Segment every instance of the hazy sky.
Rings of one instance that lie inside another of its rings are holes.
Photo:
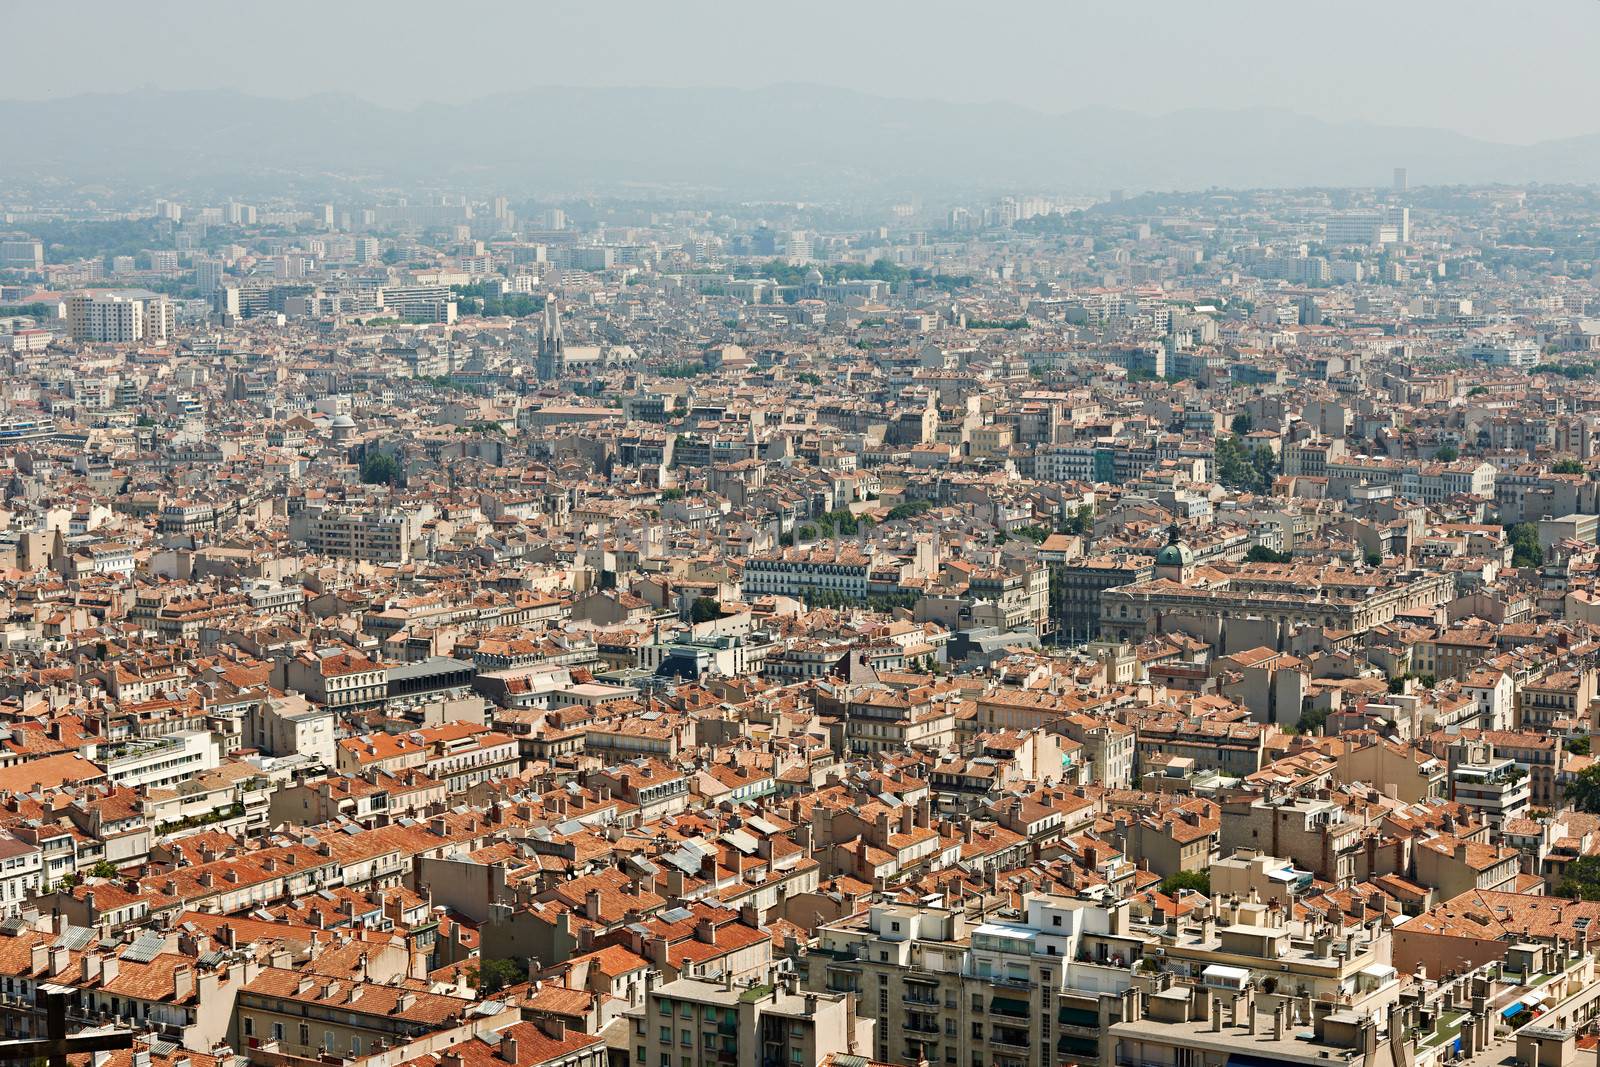
[[[230,88],[273,97],[339,91],[393,104],[460,100],[543,85],[757,86],[810,81],[889,95],[968,101],[1008,100],[1050,112],[1098,105],[1155,113],[1190,107],[1277,106],[1325,118],[1434,126],[1516,143],[1599,132],[1600,0],[1146,0],[1016,2],[864,0],[742,4],[670,0],[448,4],[430,0],[282,0],[269,4],[81,0],[77,4],[8,4],[2,16],[9,44],[0,71],[0,98],[26,99],[138,88]]]

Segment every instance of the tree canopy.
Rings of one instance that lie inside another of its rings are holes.
[[[371,452],[364,456],[361,467],[361,480],[367,484],[394,484],[399,480],[400,474],[399,464],[392,455],[382,452]]]

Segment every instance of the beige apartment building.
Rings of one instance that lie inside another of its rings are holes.
[[[768,1067],[775,1064],[809,1067],[835,1055],[867,1056],[872,1046],[873,1021],[857,1016],[854,996],[821,992],[798,992],[790,978],[784,977],[776,984],[742,988],[732,984],[680,979],[648,990],[643,1006],[630,1010],[633,1067]]]
[[[1104,905],[1062,896],[1028,897],[1021,916],[973,922],[960,909],[935,905],[876,904],[869,910],[818,928],[820,944],[803,959],[807,988],[856,994],[859,1013],[877,1022],[876,1060],[894,1062],[1006,1067],[1096,1062],[1098,1032],[1116,1016],[1119,994],[1130,986],[1148,938],[1132,930],[1127,900]]]

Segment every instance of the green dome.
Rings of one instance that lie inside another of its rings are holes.
[[[1156,565],[1164,567],[1188,567],[1193,565],[1194,557],[1191,549],[1180,541],[1167,544],[1159,552],[1156,558]]]

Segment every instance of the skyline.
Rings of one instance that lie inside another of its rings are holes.
[[[756,88],[809,83],[905,100],[970,104],[1007,103],[1054,115],[1102,107],[1159,117],[1194,109],[1243,110],[1267,105],[1331,122],[1428,127],[1515,146],[1600,132],[1585,104],[1600,91],[1600,74],[1586,60],[1600,42],[1600,4],[1561,0],[1512,25],[1495,19],[1504,9],[1488,3],[1345,4],[1334,21],[1247,0],[1201,10],[1187,4],[1152,2],[1088,10],[1019,3],[993,15],[995,41],[961,30],[962,5],[886,3],[863,9],[824,4],[811,22],[749,12],[735,25],[715,5],[555,4],[496,13],[494,26],[465,27],[459,61],[446,52],[445,76],[419,77],[419,65],[382,58],[437,46],[438,35],[417,4],[315,6],[291,1],[273,19],[185,2],[165,5],[160,19],[101,2],[63,11],[27,7],[8,16],[17,39],[50,42],[70,33],[75,61],[67,84],[58,48],[21,49],[0,72],[0,100],[33,101],[152,87],[166,90],[225,89],[283,100],[337,92],[394,108],[450,104],[542,88]],[[239,62],[239,41],[273,62]],[[1300,42],[1315,40],[1321,57],[1308,57]],[[161,55],[183,56],[181,65],[150,61]]]

